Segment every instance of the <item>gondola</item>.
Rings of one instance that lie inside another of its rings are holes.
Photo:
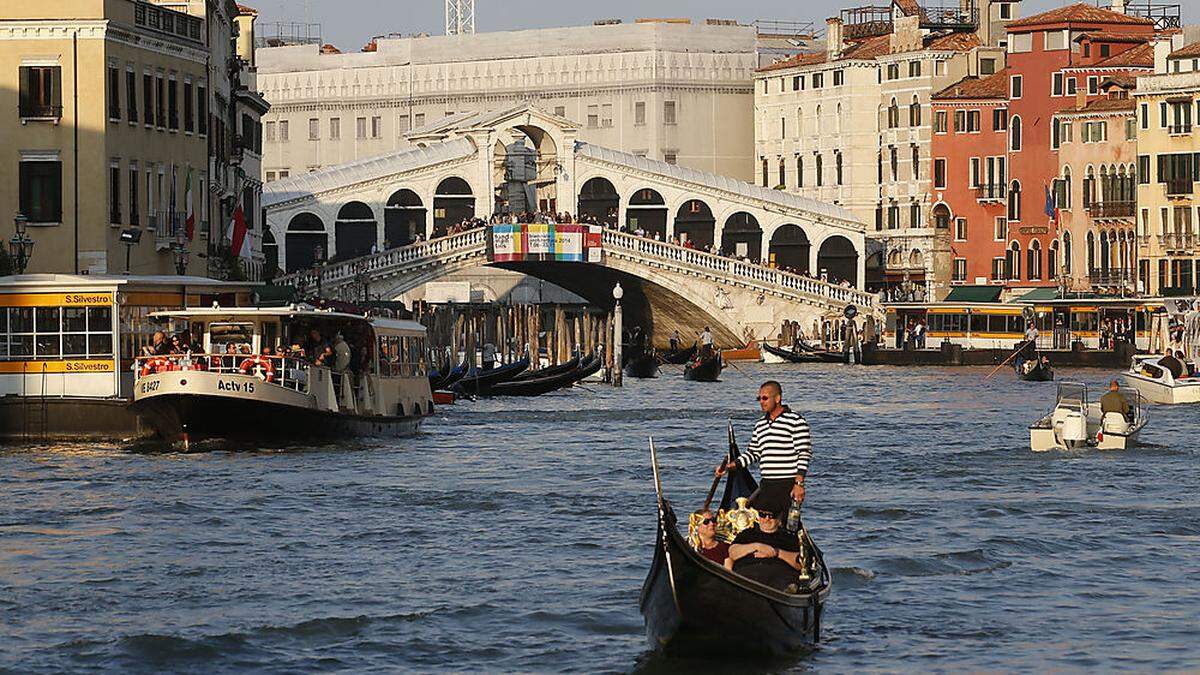
[[[807,351],[795,351],[782,348],[763,343],[762,348],[765,351],[786,361],[794,363],[817,363],[826,362],[821,354]]]
[[[623,368],[624,375],[628,377],[643,379],[656,377],[659,369],[659,360],[654,348],[642,348],[634,351],[625,361]]]
[[[658,524],[653,562],[641,591],[640,606],[651,648],[668,654],[731,657],[745,655],[782,655],[819,642],[823,608],[831,588],[832,580],[820,550],[803,530],[802,541],[810,565],[807,579],[798,575],[797,592],[788,593],[746,578],[702,557],[680,534],[673,509],[663,493],[652,440],[651,450],[658,501]]]
[[[479,396],[488,394],[492,386],[510,380],[526,370],[529,364],[529,358],[524,358],[509,364],[486,370],[474,368],[450,388],[454,393],[469,394]]]
[[[431,385],[431,389],[435,390],[447,390],[464,377],[469,369],[468,363],[465,359],[460,365],[446,371],[444,375],[440,376],[435,384],[432,374],[430,377]]]
[[[561,364],[544,368],[537,370],[526,370],[510,381],[515,382],[552,377],[573,371],[577,369],[581,364],[580,357],[574,357],[570,360]]]
[[[573,359],[575,366],[572,370],[544,377],[508,381],[490,387],[489,396],[535,396],[570,387],[580,380],[597,371],[603,365],[599,356],[590,356],[580,365],[578,359]]]
[[[685,367],[683,373],[685,379],[694,381],[713,382],[717,381],[724,366],[722,360],[720,351],[716,351],[706,358],[698,358],[688,363]]]
[[[675,365],[683,365],[694,359],[697,350],[697,346],[693,344],[692,346],[682,350],[678,349],[666,352],[661,357],[662,362]]]
[[[1034,359],[1019,362],[1015,367],[1018,377],[1022,380],[1027,381],[1040,382],[1053,381],[1054,377],[1052,366],[1047,362],[1043,363],[1039,356]],[[1032,365],[1027,368],[1026,365],[1031,363],[1032,360]]]

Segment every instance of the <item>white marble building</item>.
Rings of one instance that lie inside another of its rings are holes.
[[[756,32],[753,27],[715,23],[642,22],[625,24],[377,40],[372,52],[324,53],[315,45],[268,48],[258,50],[259,84],[272,109],[264,119],[264,177],[267,182],[410,147],[407,136],[452,114],[481,112],[527,103],[578,123],[580,140],[691,168],[744,179],[751,178],[754,137],[752,80],[756,62]]]

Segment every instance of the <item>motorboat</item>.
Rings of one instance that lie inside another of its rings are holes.
[[[1128,371],[1119,376],[1128,386],[1139,391],[1143,398],[1151,403],[1172,405],[1200,402],[1200,376],[1175,378],[1169,369],[1159,364],[1160,356],[1135,356]]]
[[[1130,388],[1119,388],[1119,392],[1130,406],[1128,416],[1118,412],[1102,413],[1100,401],[1089,401],[1087,386],[1083,383],[1063,381],[1058,384],[1055,408],[1029,427],[1031,449],[1038,452],[1054,450],[1071,450],[1092,447],[1099,449],[1126,449],[1135,445],[1137,436],[1147,423],[1148,414],[1143,404],[1144,399],[1138,390]]]
[[[404,435],[416,432],[422,420],[435,412],[424,358],[426,331],[420,323],[318,309],[308,305],[268,308],[238,307],[224,308],[214,303],[213,307],[150,313],[150,320],[173,332],[186,330],[198,340],[192,352],[137,357],[132,410],[170,444],[210,439],[284,440],[375,435]],[[312,359],[312,351],[324,351],[328,358]],[[308,357],[300,348],[309,343]]]

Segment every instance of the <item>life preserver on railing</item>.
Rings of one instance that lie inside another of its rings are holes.
[[[252,370],[257,366],[262,369],[259,374],[266,382],[273,382],[275,370],[273,364],[270,359],[262,356],[251,356],[241,362],[239,369],[242,374],[251,374]]]
[[[170,361],[164,357],[153,357],[144,361],[139,376],[144,377],[159,372],[164,372],[169,369]]]

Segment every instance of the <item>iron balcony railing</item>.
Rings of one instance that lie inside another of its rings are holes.
[[[1129,201],[1127,202],[1094,202],[1088,206],[1088,212],[1091,217],[1099,219],[1104,218],[1128,218],[1134,215],[1136,208],[1136,202]]]
[[[156,247],[167,247],[178,238],[185,235],[185,228],[186,214],[182,212],[164,211],[151,213],[151,225],[155,231]]]
[[[1190,179],[1183,179],[1173,178],[1166,181],[1166,191],[1168,196],[1176,196],[1189,195],[1193,193],[1193,181]]]
[[[59,119],[62,117],[63,107],[59,105],[40,103],[26,101],[19,104],[19,114],[21,118],[36,119]]]
[[[1170,232],[1159,236],[1159,243],[1162,248],[1171,251],[1187,251],[1197,246],[1198,240],[1196,235],[1190,232]]]
[[[1102,268],[1089,271],[1089,283],[1093,286],[1107,286],[1105,287],[1132,285],[1136,279],[1136,270],[1124,268]]]
[[[995,201],[1007,199],[1007,187],[1003,184],[988,184],[986,185],[980,185],[976,187],[976,195],[978,201]]]

